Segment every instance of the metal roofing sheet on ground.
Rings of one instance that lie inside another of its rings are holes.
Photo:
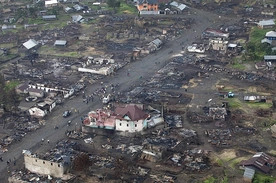
[[[38,42],[33,39],[28,40],[27,42],[23,43],[23,46],[28,49],[30,49],[36,46],[37,44],[38,46]]]
[[[253,179],[255,172],[255,170],[250,168],[247,168],[246,166],[244,173],[244,175],[243,176],[250,179]]]

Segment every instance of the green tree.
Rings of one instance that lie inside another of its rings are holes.
[[[0,106],[3,107],[5,111],[10,111],[14,108],[16,108],[19,102],[19,98],[18,95],[17,95],[14,87],[11,87],[6,83],[4,78],[3,75],[0,75]]]
[[[37,17],[36,9],[32,7],[31,7],[27,10],[29,10],[29,13],[30,17],[34,18],[38,18]]]
[[[108,0],[107,3],[108,6],[115,9],[120,7],[121,3],[120,5],[121,2],[118,0]]]

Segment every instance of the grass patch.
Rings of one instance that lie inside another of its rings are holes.
[[[240,108],[241,108],[242,104],[242,102],[237,98],[228,98],[228,103],[230,107],[235,109]]]
[[[53,46],[47,46],[45,45],[41,47],[39,51],[40,54],[45,55],[59,56],[64,57],[71,57],[78,58],[80,55],[79,56],[78,52],[74,51],[64,51],[60,50]]]
[[[11,60],[17,57],[19,55],[17,54],[10,54],[6,55],[0,55],[0,64],[2,62]]]
[[[127,2],[122,2],[121,0],[120,7],[118,8],[118,12],[116,13],[121,14],[135,14],[139,11],[137,9],[134,5],[130,4],[125,3]]]
[[[245,66],[242,64],[236,63],[232,65],[232,68],[240,70],[245,70]]]
[[[10,91],[15,88],[20,84],[20,82],[16,80],[11,80],[13,81],[7,81],[5,86],[5,90],[8,91]]]
[[[71,19],[71,17],[69,15],[65,14],[63,15],[57,15],[57,20],[45,21],[43,22],[46,23],[42,25],[41,29],[45,30],[48,29],[54,29],[61,28],[67,26],[67,21],[70,21]]]
[[[12,43],[6,43],[4,44],[0,44],[0,48],[10,48],[14,47],[14,44]]]
[[[249,41],[255,43],[260,43],[263,38],[264,40],[264,37],[266,33],[267,32],[271,30],[266,29],[262,29],[258,27],[254,27],[254,29],[253,27],[250,33],[249,40]]]
[[[50,22],[43,25],[42,24],[42,28],[40,29],[44,30],[48,30],[51,29],[49,30],[53,29],[65,27],[67,24],[67,22],[65,21],[61,21],[59,22]]]
[[[276,179],[276,177],[272,177],[268,175],[262,174],[257,172],[254,177],[253,182],[254,183],[274,183],[274,182]]]
[[[228,166],[232,168],[232,169],[236,169],[236,165],[238,164],[243,160],[249,159],[245,157],[238,157],[240,158],[236,158],[232,160],[231,160]]]
[[[159,25],[169,25],[173,24],[173,22],[169,20],[166,20],[158,22]]]
[[[32,18],[28,18],[28,24],[37,24],[37,25],[41,24],[45,24],[46,23],[43,19],[39,18],[36,19]]]
[[[208,177],[207,179],[202,182],[204,183],[215,183],[216,179],[213,177]]]
[[[249,102],[246,102],[247,105],[251,108],[257,108],[268,109],[273,105],[270,103],[263,103],[257,102],[253,103]]]
[[[273,28],[269,29],[262,29],[258,27],[253,27],[250,32],[248,44],[247,42],[246,47],[246,51],[247,49],[246,55],[248,55],[244,58],[249,57],[250,62],[251,61],[255,61],[263,59],[263,56],[267,54],[270,55],[270,54],[274,54],[276,53],[271,50],[271,45],[261,43],[261,40],[264,39],[266,32],[267,32],[274,29]]]

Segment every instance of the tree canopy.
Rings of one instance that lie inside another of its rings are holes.
[[[11,111],[11,109],[17,105],[19,101],[18,95],[17,95],[15,90],[14,83],[12,82],[6,82],[3,76],[1,74],[0,76],[0,107],[4,109],[6,111]]]
[[[121,4],[122,3],[118,0],[108,0],[107,3],[108,6],[113,8],[116,9],[114,8],[119,8]]]

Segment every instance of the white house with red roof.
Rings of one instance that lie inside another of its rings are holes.
[[[120,132],[126,132],[131,133],[140,132],[145,129],[154,127],[165,122],[160,110],[158,114],[152,112],[150,116],[150,114],[143,111],[143,105],[127,104],[129,105],[118,107],[114,111],[101,109],[97,109],[96,111],[92,111],[88,113],[87,117],[83,121],[84,127],[90,127],[92,128],[110,130],[114,130]],[[86,131],[91,131],[86,128]]]
[[[118,107],[115,109],[116,119],[116,131],[129,132],[131,133],[136,132],[142,131],[145,128],[147,128],[148,119],[150,116],[150,115],[146,113],[136,105],[128,105],[124,107]]]

